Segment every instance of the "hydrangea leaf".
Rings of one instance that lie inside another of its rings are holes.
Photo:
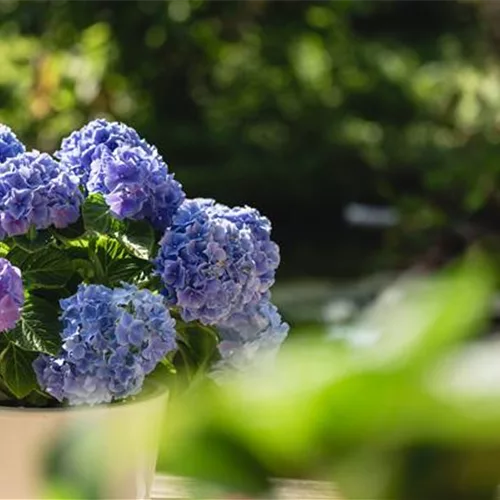
[[[208,368],[211,364],[219,358],[217,347],[219,340],[217,332],[214,328],[203,325],[198,322],[194,322],[186,323],[181,321],[177,321],[176,328],[178,335],[185,347],[183,354],[184,362],[188,362],[194,372]]]
[[[0,257],[6,257],[10,250],[10,247],[4,242],[0,242]]]
[[[108,278],[111,285],[117,285],[123,282],[131,282],[135,283],[146,271],[150,269],[150,264],[144,261],[132,257],[114,262],[110,266],[108,273]]]
[[[85,201],[82,208],[82,213],[85,230],[103,234],[107,234],[118,231],[123,228],[123,223],[115,218],[110,212],[109,207],[102,194],[91,194]]]
[[[154,252],[155,240],[155,235],[153,227],[145,221],[128,221],[125,233],[119,237],[125,247],[136,257],[146,260],[150,260]]]
[[[95,267],[95,264],[89,258],[89,248],[84,246],[73,246],[73,245],[66,248],[65,252],[72,261],[74,271],[84,282],[91,282],[96,276],[98,271]],[[78,242],[82,240],[74,240]]]
[[[96,269],[100,275],[100,281],[106,283],[111,286],[118,285],[123,281],[129,282],[140,278],[142,273],[151,271],[152,265],[147,261],[139,259],[131,254],[128,248],[124,246],[121,242],[115,239],[106,237],[100,237],[95,244],[95,257],[94,262]]]
[[[51,354],[57,354],[60,348],[60,340],[59,331],[61,327],[58,319],[59,309],[51,303],[41,298],[33,296],[29,296],[25,301],[21,318],[15,328],[3,334],[10,342],[23,349],[29,351],[41,352]]]
[[[94,250],[101,260],[102,264],[106,267],[111,263],[111,261],[123,259],[126,257],[130,256],[128,249],[116,239],[104,236],[100,236],[95,242]]]
[[[32,238],[29,234],[17,236],[14,236],[12,239],[16,246],[20,247],[23,250],[30,253],[34,252],[39,251],[47,247],[51,243],[52,237],[51,233],[46,230],[42,231],[37,231],[36,230]]]
[[[33,361],[37,357],[37,353],[26,351],[11,343],[2,353],[0,357],[0,371],[5,385],[13,393],[15,397],[20,399],[25,397],[38,387],[35,374],[32,365]]]
[[[72,263],[66,254],[61,250],[54,248],[47,248],[43,251],[32,253],[27,252],[19,247],[14,247],[7,256],[7,259],[14,265],[22,269],[23,274],[23,278],[28,288],[56,288],[64,286],[73,273],[73,267]]]
[[[82,237],[85,233],[85,227],[82,218],[79,218],[78,221],[70,225],[65,228],[59,229],[52,228],[52,232],[55,236],[55,237],[64,242],[70,240],[74,240]]]

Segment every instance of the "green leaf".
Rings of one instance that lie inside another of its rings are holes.
[[[253,448],[246,443],[244,439],[222,425],[217,426],[208,424],[188,427],[189,432],[184,431],[185,435],[182,441],[176,436],[173,440],[175,448],[168,452],[163,453],[160,458],[160,466],[176,475],[195,478],[203,483],[217,485],[223,489],[217,494],[206,494],[207,490],[201,490],[201,495],[197,498],[212,498],[225,496],[222,492],[234,491],[245,492],[250,497],[264,498],[270,490],[270,477],[274,474],[268,467],[268,462],[259,457]]]
[[[152,382],[156,384],[166,385],[171,378],[175,375],[176,371],[174,366],[169,360],[164,360],[158,364],[152,372],[148,375],[146,379],[146,383],[145,388]]]
[[[111,285],[119,285],[122,281],[129,282],[136,282],[145,274],[150,270],[150,264],[145,261],[132,257],[112,262],[107,270],[108,279]]]
[[[380,300],[364,315],[364,324],[360,325],[363,329],[379,332],[378,349],[366,351],[369,356],[377,356],[392,367],[407,365],[410,369],[416,369],[422,363],[428,363],[454,344],[471,335],[475,335],[483,329],[490,312],[490,303],[494,288],[494,273],[489,263],[482,255],[471,252],[465,259],[434,278],[429,280],[401,282],[396,289],[401,299],[390,303]],[[406,322],[405,335],[401,334],[401,322]]]
[[[51,231],[54,236],[58,239],[64,242],[77,239],[83,236],[85,232],[85,228],[82,217],[80,217],[77,222],[70,225],[65,228],[61,229],[52,228]]]
[[[176,329],[186,348],[183,353],[189,357],[189,364],[197,370],[203,370],[212,364],[218,358],[218,351],[217,346],[219,341],[217,331],[212,328],[196,322],[185,323],[178,320],[176,323]]]
[[[14,265],[20,268],[22,272],[23,279],[26,283],[28,288],[56,288],[64,286],[73,273],[73,265],[66,253],[58,249],[49,247],[42,252],[30,253],[18,247],[14,247],[6,257]]]
[[[10,250],[10,246],[3,242],[0,242],[0,257],[6,257]]]
[[[22,400],[22,406],[38,408],[43,408],[53,406],[58,403],[56,399],[51,396],[41,391],[42,390],[38,388],[27,394],[29,395]]]
[[[149,260],[151,257],[154,249],[155,241],[155,235],[153,227],[147,221],[128,221],[124,234],[120,235],[120,239],[126,248],[135,256],[141,259]]]
[[[91,262],[87,259],[73,259],[73,265],[76,272],[81,276],[84,281],[91,281],[95,276],[95,271],[94,267]]]
[[[123,230],[124,223],[113,217],[105,200],[101,194],[91,194],[85,201],[82,208],[82,213],[84,226],[87,231],[91,231],[103,234],[107,234]]]
[[[15,396],[20,399],[25,397],[38,387],[36,377],[33,369],[32,364],[38,355],[37,353],[25,351],[11,343],[2,353],[0,357],[0,370],[4,383]]]
[[[60,300],[68,297],[76,293],[78,287],[82,282],[82,278],[80,274],[75,271],[64,286],[65,287],[55,288],[38,288],[30,290],[30,296],[40,298],[53,305],[55,309]]]
[[[115,239],[106,237],[101,237],[96,241],[94,250],[95,256],[94,264],[97,271],[96,278],[110,286],[119,285],[121,281],[135,282],[146,273],[150,273],[152,265],[147,261],[134,257],[124,245],[119,241]]]
[[[77,246],[69,245],[65,250],[65,252],[71,260],[80,259],[88,260],[89,258],[89,247],[87,246]]]
[[[30,351],[42,352],[55,355],[59,352],[61,341],[60,335],[61,325],[58,318],[60,312],[58,307],[51,303],[39,297],[34,296],[30,296],[26,299],[23,309],[21,318],[15,328],[3,334],[10,342],[25,350]]]
[[[113,261],[123,259],[130,256],[128,249],[120,242],[116,239],[104,236],[100,236],[95,242],[94,248],[95,252],[100,259],[102,264],[106,267]]]
[[[23,250],[30,253],[39,251],[47,247],[52,241],[52,234],[47,230],[42,231],[35,231],[34,233],[25,235],[15,236],[12,239],[16,246],[20,247]]]

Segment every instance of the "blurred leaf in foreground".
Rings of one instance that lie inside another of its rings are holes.
[[[173,403],[164,430],[161,465],[171,471],[192,476],[232,489],[253,493],[267,491],[269,477],[283,475],[334,479],[348,498],[418,498],[408,494],[410,486],[423,498],[438,498],[432,492],[453,492],[455,498],[483,498],[483,492],[493,492],[500,478],[500,474],[487,464],[500,448],[500,399],[495,388],[500,387],[500,370],[494,368],[495,350],[471,351],[472,347],[459,345],[466,338],[482,332],[489,309],[494,278],[487,264],[479,255],[472,255],[465,261],[435,278],[404,280],[364,314],[356,328],[375,330],[374,342],[363,347],[354,344],[323,341],[289,343],[284,349],[277,365],[254,374],[235,377],[224,385],[199,387]],[[412,458],[418,450],[432,458],[435,468],[449,462],[466,468],[470,456],[482,457],[486,441],[489,447],[489,458],[482,469],[467,469],[469,476],[457,485],[455,468],[443,468],[443,473],[435,477]],[[414,488],[420,474],[423,487]],[[490,368],[475,369],[485,361]],[[467,367],[475,367],[470,379]],[[474,405],[481,410],[477,415],[472,409]],[[473,406],[463,405],[468,400]]]

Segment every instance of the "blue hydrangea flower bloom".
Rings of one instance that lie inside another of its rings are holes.
[[[44,229],[52,225],[58,228],[63,228],[74,222],[79,218],[82,195],[79,189],[77,178],[72,175],[48,154],[35,151],[21,154],[11,158],[0,164],[0,239],[4,238],[6,234],[10,236],[25,234],[33,224],[38,229]]]
[[[98,158],[105,152],[111,153],[117,148],[124,145],[141,148],[148,156],[158,156],[158,152],[154,146],[149,145],[146,141],[142,139],[134,129],[118,122],[109,122],[104,119],[97,119],[90,122],[80,129],[73,132],[67,137],[63,139],[60,150],[55,153],[56,158],[59,158],[64,165],[68,166],[73,173],[78,176],[82,184],[86,184],[90,175],[91,164],[94,159]]]
[[[165,355],[176,347],[175,336],[175,322],[171,317],[162,297],[147,290],[139,290],[135,286],[123,284],[123,288],[111,289],[101,285],[82,285],[74,296],[61,300],[63,329],[61,336],[63,341],[62,348],[58,356],[40,355],[33,364],[40,387],[60,401],[67,400],[70,405],[107,403],[134,395],[140,392],[146,375],[152,371]]]
[[[8,127],[6,125],[0,124],[0,163],[4,162],[8,158],[10,158],[22,153],[25,152],[25,147],[18,139],[12,130]]]
[[[283,321],[276,307],[270,302],[268,297],[264,297],[259,303],[246,306],[242,311],[234,314],[224,321],[216,326],[221,338],[218,348],[222,359],[214,367],[213,375],[216,379],[235,371],[246,371],[256,367],[259,363],[268,363],[274,359],[281,345],[288,335],[289,325]]]
[[[279,248],[277,244],[270,239],[271,229],[271,223],[269,219],[263,216],[255,209],[247,206],[230,208],[219,204],[218,209],[223,213],[225,218],[238,226],[242,230],[250,230],[255,252],[254,256],[257,270],[261,284],[262,290],[267,290],[274,284],[275,278],[275,271],[279,265],[280,259]]]
[[[4,258],[0,258],[0,331],[5,331],[13,328],[21,316],[21,309],[24,302],[24,295],[22,279],[20,270]]]
[[[55,155],[78,176],[89,193],[102,193],[114,215],[121,219],[148,220],[158,229],[162,231],[169,226],[173,215],[185,198],[181,184],[175,181],[173,174],[169,174],[168,167],[155,148],[142,139],[135,130],[121,123],[98,119],[93,121],[63,140],[61,149]]]
[[[91,170],[87,186],[88,192],[103,194],[113,214],[120,219],[149,220],[158,230],[163,230],[171,224],[172,217],[185,198],[181,184],[175,180],[173,174],[168,174],[168,167],[159,156],[150,154],[141,147],[134,147],[125,145],[116,148],[113,152],[103,151],[91,164]]]
[[[245,305],[259,302],[273,284],[275,271],[279,263],[279,248],[270,238],[271,226],[268,219],[260,215],[258,211],[250,208],[236,208],[232,209],[208,199],[185,200],[174,217],[172,225],[165,233],[160,243],[160,249],[155,261],[156,272],[161,277],[169,304],[178,306],[184,321],[200,320],[204,324],[216,324],[226,319],[232,314],[242,310]]]

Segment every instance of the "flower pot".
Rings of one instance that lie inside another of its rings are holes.
[[[167,391],[157,384],[144,391],[140,397],[130,402],[90,407],[37,409],[0,407],[0,498],[11,499],[28,499],[49,498],[57,495],[67,498],[142,499],[149,498],[157,457],[159,431],[167,399]]]

